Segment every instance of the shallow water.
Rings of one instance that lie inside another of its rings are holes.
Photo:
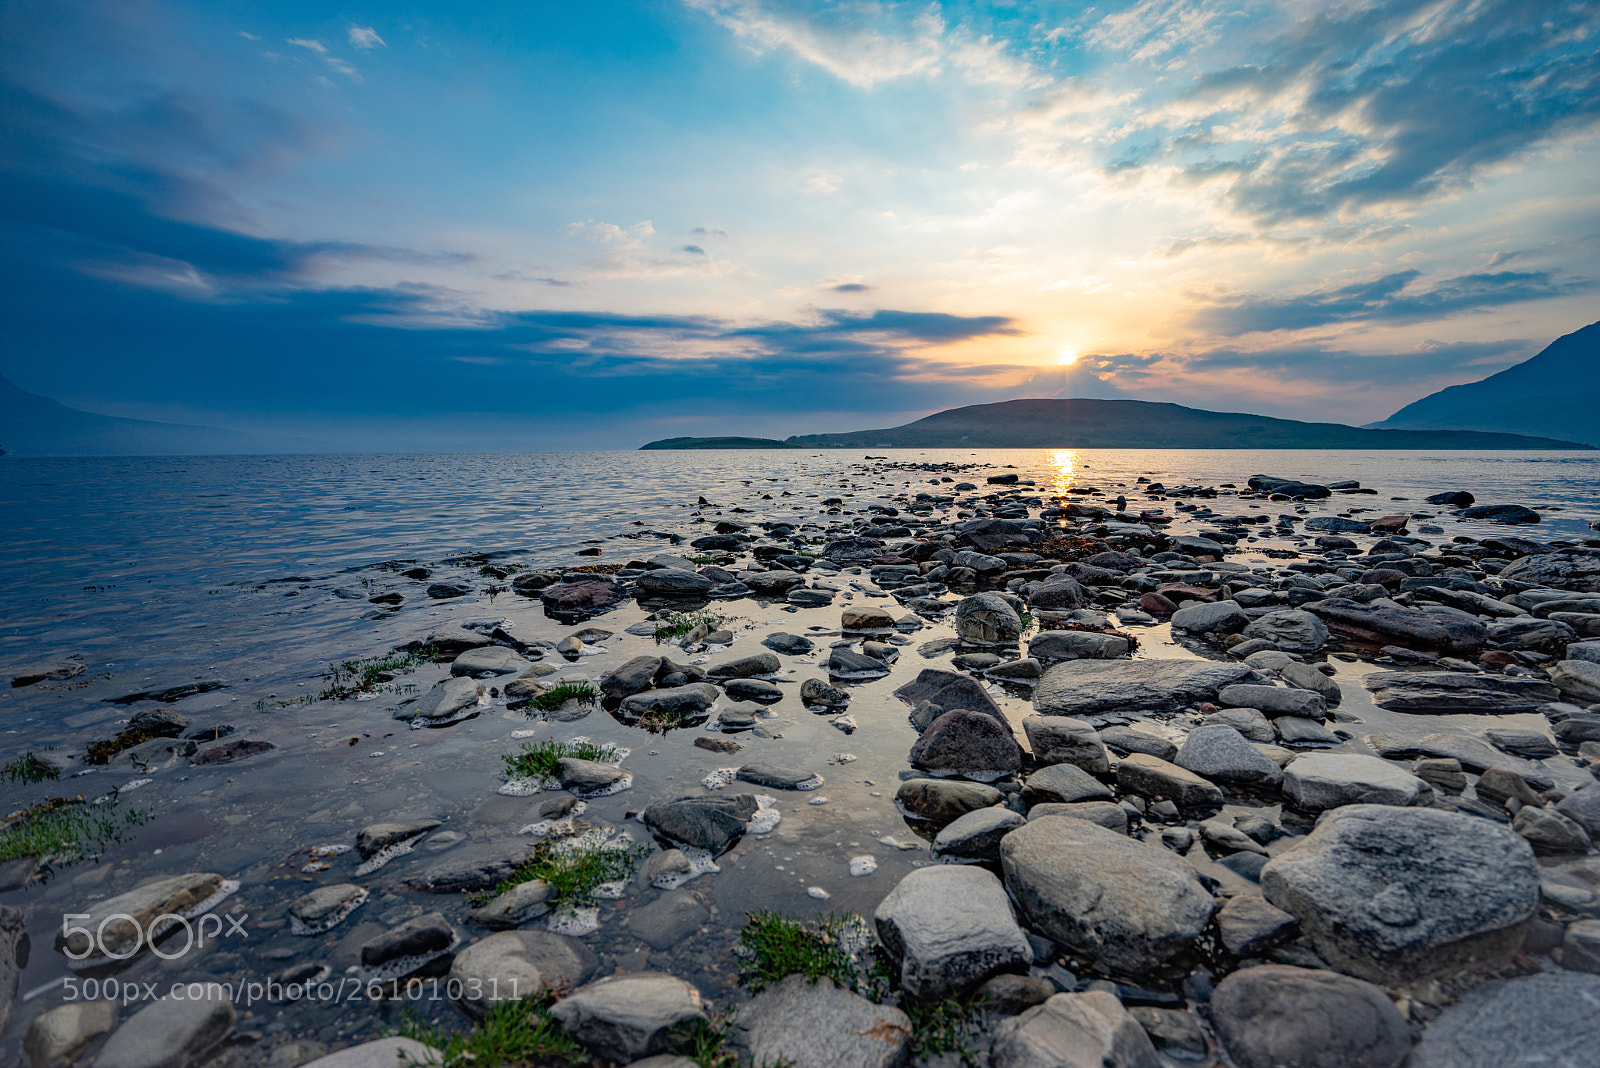
[[[694,729],[654,737],[598,711],[574,723],[537,723],[497,702],[454,728],[415,731],[389,716],[403,693],[365,701],[314,701],[329,662],[382,653],[450,622],[501,620],[521,640],[561,638],[587,624],[615,632],[600,655],[551,662],[564,678],[593,677],[656,644],[623,632],[650,613],[634,601],[578,626],[548,619],[537,600],[500,592],[435,602],[384,562],[413,561],[481,590],[492,583],[452,555],[488,552],[496,561],[555,568],[590,562],[575,551],[596,544],[609,564],[675,550],[647,531],[706,534],[718,508],[693,521],[699,494],[739,520],[817,521],[821,497],[843,496],[846,522],[868,503],[919,491],[933,474],[881,467],[853,451],[587,453],[3,460],[0,469],[0,675],[51,656],[81,654],[88,669],[79,680],[0,691],[7,760],[27,750],[82,747],[153,703],[104,704],[104,698],[213,678],[225,687],[174,703],[197,727],[225,723],[280,748],[235,764],[137,773],[113,766],[59,783],[0,786],[10,811],[62,793],[95,796],[147,777],[125,800],[155,815],[95,864],[63,868],[47,883],[0,895],[26,912],[34,949],[21,989],[43,988],[67,973],[51,942],[64,913],[77,913],[153,874],[212,870],[243,884],[224,910],[249,914],[248,933],[165,962],[146,954],[112,971],[120,980],[267,977],[302,959],[326,961],[339,976],[367,937],[410,916],[440,909],[469,938],[459,895],[423,895],[399,887],[407,874],[532,823],[543,796],[501,796],[501,754],[516,748],[511,732],[534,730],[533,740],[584,736],[630,749],[631,790],[590,800],[584,819],[650,837],[629,815],[653,800],[700,792],[707,774],[758,759],[822,774],[817,792],[770,791],[781,819],[770,833],[749,837],[684,888],[711,911],[703,932],[658,952],[631,935],[625,918],[659,895],[638,878],[620,901],[600,901],[600,930],[586,937],[607,970],[653,967],[684,975],[720,1004],[736,989],[733,943],[742,914],[755,907],[800,914],[870,912],[906,872],[930,861],[926,846],[892,803],[915,733],[892,691],[927,666],[949,667],[951,652],[924,659],[916,646],[951,631],[934,620],[910,638],[888,678],[846,684],[858,729],[848,736],[798,702],[799,681],[818,674],[843,606],[894,603],[859,575],[823,579],[841,590],[831,606],[804,610],[750,599],[712,604],[733,626],[737,640],[710,660],[764,651],[758,642],[776,629],[814,636],[816,653],[783,659],[785,696],[732,756],[693,748]],[[1542,525],[1517,529],[1439,519],[1444,534],[1582,538],[1599,514],[1600,454],[1041,450],[882,450],[891,463],[1011,464],[1045,496],[1076,486],[1135,496],[1135,478],[1214,486],[1269,472],[1317,481],[1356,479],[1380,492],[1312,503],[1310,513],[1417,511],[1427,493],[1466,488],[1483,503],[1524,503],[1546,514]],[[242,1007],[240,1029],[331,1039],[377,1034],[401,1006],[312,1002]],[[442,819],[444,826],[376,874],[357,878],[355,852],[326,858],[327,870],[306,874],[307,847],[350,843],[365,824],[415,817]],[[283,908],[313,886],[352,881],[373,889],[372,897],[334,930],[310,938],[290,935]],[[1484,717],[1412,717],[1375,708],[1358,682],[1370,664],[1338,663],[1343,731],[1482,726]],[[1138,628],[1141,657],[1216,655],[1159,627]],[[12,1054],[30,1016],[61,1001],[57,987],[18,1007],[0,1042]],[[1014,724],[1031,710],[1027,689],[990,687]],[[447,668],[429,664],[396,681],[426,689]],[[453,1007],[425,996],[414,1007],[460,1026]],[[365,598],[392,590],[405,598],[397,612],[377,609]],[[1250,500],[1236,510],[1275,513],[1293,506]],[[1538,716],[1496,718],[1501,725],[1544,726]],[[1578,774],[1564,757],[1545,762],[1553,775]],[[852,877],[850,861],[872,856],[874,872]],[[1205,872],[1230,886],[1240,878],[1213,864]],[[985,468],[957,475],[982,486]],[[1266,562],[1242,542],[1244,563]]]

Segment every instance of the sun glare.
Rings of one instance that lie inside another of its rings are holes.
[[[1078,360],[1079,354],[1077,350],[1067,346],[1059,351],[1057,357],[1057,361],[1059,365],[1072,365]]]

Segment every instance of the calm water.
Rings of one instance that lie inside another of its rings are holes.
[[[407,872],[463,848],[515,834],[542,799],[498,795],[500,756],[530,721],[499,706],[449,730],[409,731],[389,713],[399,701],[288,703],[321,689],[326,663],[381,653],[449,622],[505,621],[519,637],[557,639],[577,629],[546,618],[537,601],[506,594],[430,602],[418,584],[376,565],[410,559],[435,569],[435,578],[487,583],[452,555],[484,552],[510,563],[570,567],[591,542],[611,564],[672,549],[648,532],[705,533],[691,516],[701,494],[739,520],[816,520],[822,497],[843,496],[848,520],[869,502],[927,488],[928,473],[869,465],[860,451],[583,453],[0,460],[0,677],[41,659],[77,653],[88,667],[76,684],[0,690],[3,759],[51,745],[70,750],[113,733],[132,710],[103,698],[210,678],[226,687],[177,703],[198,727],[225,723],[280,747],[270,755],[219,768],[170,767],[128,797],[156,815],[98,864],[64,869],[51,882],[0,896],[26,910],[35,948],[22,989],[42,987],[66,973],[50,942],[64,912],[76,912],[153,874],[212,870],[243,882],[237,904],[253,915],[248,945],[216,947],[169,964],[145,956],[127,967],[126,978],[272,974],[303,958],[345,968],[364,939],[411,916],[440,908],[465,932],[459,897],[419,895],[398,887]],[[910,640],[890,677],[850,686],[858,731],[846,736],[787,695],[738,757],[693,748],[689,729],[654,738],[598,712],[575,724],[535,725],[539,738],[582,735],[632,748],[633,790],[591,802],[589,817],[646,834],[627,817],[653,800],[696,791],[706,773],[758,758],[806,767],[827,780],[816,796],[777,793],[782,820],[772,834],[749,838],[686,889],[705,910],[706,932],[666,951],[652,951],[629,934],[630,910],[656,897],[643,888],[606,910],[591,942],[606,969],[657,967],[690,977],[719,1002],[734,991],[732,935],[747,908],[867,913],[928,852],[891,803],[914,733],[891,691],[926,666],[948,666],[949,654],[925,659],[915,646],[951,631],[933,621]],[[1523,503],[1545,512],[1546,523],[1513,532],[1542,539],[1595,537],[1586,524],[1600,517],[1600,454],[1217,452],[1074,450],[882,451],[892,462],[1011,466],[1046,494],[1085,485],[1132,496],[1139,475],[1173,485],[1238,483],[1259,472],[1323,481],[1356,478],[1378,494],[1337,498],[1317,510],[1416,511],[1427,494],[1465,488],[1483,503]],[[351,854],[320,876],[301,874],[307,846],[350,842],[366,823],[425,816],[444,820],[443,837],[368,880],[373,898],[339,928],[311,940],[287,934],[285,904],[317,883],[352,882]],[[833,606],[800,611],[746,600],[717,604],[738,635],[728,656],[757,652],[766,633],[837,629],[839,608],[882,595],[844,574]],[[374,1033],[394,1018],[394,1006],[257,1006],[240,1027],[333,1040]],[[593,677],[654,644],[621,632],[647,615],[632,602],[591,622],[616,633],[603,654],[557,665],[563,677]],[[8,811],[60,793],[100,794],[135,778],[114,766],[59,784],[0,786]],[[1373,729],[1404,728],[1352,685],[1345,705]],[[18,1008],[0,1043],[12,1052],[30,1015],[60,1002],[50,991]],[[1194,656],[1160,626],[1142,632],[1140,655]],[[785,659],[785,685],[822,672],[818,656]],[[1031,710],[1026,691],[995,691],[1014,722]],[[1508,530],[1444,518],[1439,538]],[[393,590],[406,598],[397,612],[375,611],[365,597]],[[878,871],[853,879],[849,860],[873,855]],[[444,673],[431,665],[408,677],[424,688]],[[1471,717],[1428,717],[1429,728],[1471,724]],[[1364,664],[1340,665],[1340,682],[1358,683]],[[425,1013],[454,1021],[450,1006],[423,1005]],[[982,485],[983,468],[953,475]]]

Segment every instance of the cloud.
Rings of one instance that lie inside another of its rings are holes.
[[[689,231],[690,235],[695,237],[725,239],[729,237],[728,232],[722,229],[702,227],[695,227]]]
[[[862,293],[870,291],[873,287],[863,283],[852,282],[836,284],[829,287],[832,291],[840,293]]]
[[[680,251],[694,255],[705,256],[706,252],[704,248],[698,245],[690,244],[679,246]]]
[[[851,0],[825,8],[776,0],[682,0],[687,6],[716,20],[755,53],[785,50],[860,89],[933,72],[940,66],[944,25],[936,9],[916,8],[917,13],[906,19],[895,6]]]
[[[1217,302],[1193,316],[1192,325],[1216,334],[1235,336],[1251,333],[1305,329],[1339,323],[1368,322],[1413,322],[1429,320],[1521,302],[1562,297],[1591,288],[1588,283],[1564,279],[1549,271],[1505,271],[1472,273],[1424,282],[1421,271],[1412,269],[1289,297],[1249,297]]]
[[[386,43],[375,31],[372,27],[362,27],[351,25],[348,30],[348,41],[353,46],[368,51],[377,46],[387,47]]]
[[[285,39],[285,43],[307,50],[317,56],[331,69],[353,81],[362,81],[361,76],[358,71],[333,53],[319,40],[300,38]]]

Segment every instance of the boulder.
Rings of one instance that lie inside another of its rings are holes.
[[[992,716],[958,709],[946,712],[933,721],[912,746],[908,759],[912,765],[939,776],[958,775],[981,781],[990,781],[1015,773],[1022,765],[1022,751],[1008,725],[1003,725]]]
[[[495,930],[510,930],[547,915],[550,911],[549,900],[553,892],[549,885],[539,879],[518,884],[467,913],[468,921]]]
[[[1297,921],[1294,916],[1270,904],[1259,892],[1248,892],[1235,895],[1227,901],[1217,915],[1218,933],[1225,949],[1230,953],[1241,958],[1253,956],[1263,952],[1296,929]]]
[[[497,1001],[536,997],[582,983],[596,970],[597,960],[591,949],[576,939],[540,930],[509,930],[490,935],[458,952],[450,965],[450,986],[461,991],[456,1004],[473,1020],[481,1019]]]
[[[41,1013],[30,1022],[22,1043],[22,1049],[30,1068],[65,1068],[88,1043],[113,1029],[118,1019],[117,1002],[109,1000],[69,1002]]]
[[[969,676],[939,669],[928,668],[922,670],[914,680],[897,688],[893,695],[912,707],[928,702],[943,710],[961,709],[989,715],[1002,724],[1008,724],[1004,714],[979,682]]]
[[[1600,976],[1567,971],[1553,971],[1481,984],[1470,989],[1429,1024],[1413,1054],[1411,1068],[1540,1068],[1592,1063],[1595,1049],[1600,1049],[1600,1015],[1594,1008],[1600,1001]]]
[[[1550,683],[1538,678],[1436,671],[1432,672],[1375,672],[1366,676],[1362,684],[1373,693],[1372,700],[1382,707],[1397,711],[1428,714],[1475,712],[1496,714],[1533,711],[1541,705],[1559,699],[1559,690]]]
[[[529,666],[528,662],[513,650],[499,646],[484,646],[463,651],[450,665],[450,671],[453,676],[471,676],[517,674]]]
[[[1180,609],[1171,616],[1171,625],[1178,629],[1195,633],[1214,632],[1224,634],[1233,634],[1244,630],[1251,621],[1243,609],[1233,601],[1219,601],[1211,603],[1194,605]]]
[[[852,631],[886,632],[895,629],[895,617],[883,608],[871,606],[845,608],[841,614],[841,630]]]
[[[1063,763],[1044,767],[1029,775],[1022,788],[1022,801],[1030,807],[1044,803],[1075,803],[1088,800],[1111,799],[1113,795],[1110,788],[1076,765]]]
[[[826,666],[830,676],[848,680],[856,680],[882,677],[888,674],[890,670],[886,664],[874,658],[843,647],[838,647],[831,650]]]
[[[1353,640],[1378,645],[1396,645],[1460,657],[1475,658],[1487,639],[1487,627],[1480,621],[1458,614],[1441,613],[1436,615],[1422,610],[1363,603],[1345,598],[1329,598],[1307,604],[1306,610],[1318,616],[1332,632]]]
[[[1036,764],[1043,766],[1065,763],[1074,765],[1092,773],[1106,773],[1109,769],[1109,762],[1104,743],[1092,726],[1083,720],[1060,716],[1032,715],[1023,719],[1023,728]]]
[[[909,1018],[898,1009],[877,1004],[841,988],[825,977],[812,982],[797,973],[768,988],[739,1010],[728,1042],[744,1063],[759,1065],[787,1064],[795,1068],[903,1068],[909,1058],[912,1032]]]
[[[742,835],[758,808],[755,798],[748,793],[713,796],[692,796],[652,804],[645,809],[642,818],[646,826],[655,834],[677,843],[705,850],[716,856],[726,852]]]
[[[1180,747],[1173,762],[1180,767],[1210,780],[1242,785],[1272,787],[1283,781],[1283,771],[1276,763],[1266,757],[1234,728],[1222,723],[1207,723],[1191,732]]]
[[[1289,686],[1313,692],[1321,696],[1326,707],[1336,707],[1341,703],[1342,695],[1338,683],[1311,664],[1296,662],[1292,662],[1277,669],[1279,677]]]
[[[633,579],[640,598],[668,599],[704,597],[715,585],[712,579],[693,571],[674,568],[661,568],[642,572]]]
[[[1399,1068],[1412,1049],[1408,1023],[1382,989],[1369,982],[1327,971],[1270,964],[1235,971],[1218,984],[1211,1000],[1211,1019],[1220,1041],[1238,1068]]]
[[[133,949],[150,942],[148,935],[155,920],[167,914],[182,914],[194,910],[199,904],[223,889],[222,876],[212,873],[189,873],[147,880],[129,891],[95,903],[86,919],[71,926],[95,932],[94,938],[75,933],[70,937],[62,929],[54,935],[55,948],[64,954],[70,951],[74,958],[119,957],[130,956]]]
[[[1315,653],[1325,646],[1329,638],[1329,631],[1320,618],[1311,612],[1295,609],[1270,612],[1251,621],[1242,631],[1246,638],[1269,640],[1281,651],[1299,653]]]
[[[649,713],[663,714],[676,718],[694,717],[707,711],[719,697],[719,691],[715,686],[704,682],[637,693],[622,700],[618,710],[625,718],[634,719]]]
[[[146,1006],[113,1032],[94,1060],[94,1068],[185,1068],[202,1063],[233,1031],[237,1013],[224,983],[204,984],[203,996],[167,997]]]
[[[1316,953],[1339,971],[1385,985],[1398,985],[1435,977],[1462,978],[1494,972],[1510,965],[1539,903],[1538,869],[1530,845],[1510,829],[1484,819],[1441,810],[1353,804],[1326,814],[1303,842],[1267,863],[1259,879],[1268,902],[1296,916]]]
[[[1556,811],[1584,828],[1592,838],[1600,838],[1600,783],[1592,783],[1572,792],[1555,806]]]
[[[551,1013],[566,1031],[596,1057],[619,1063],[628,1063],[665,1050],[671,1042],[673,1029],[707,1017],[706,1005],[692,983],[665,973],[644,971],[604,977],[578,989],[552,1006]]]
[[[707,669],[707,677],[713,679],[739,679],[776,674],[781,668],[781,663],[776,655],[770,652],[765,652],[724,661]]]
[[[629,593],[622,584],[608,579],[598,578],[588,578],[547,587],[539,593],[541,602],[548,613],[558,618],[579,616],[600,613],[628,599]]]
[[[1028,589],[1027,594],[1028,603],[1034,607],[1065,610],[1082,608],[1089,600],[1078,580],[1069,574],[1055,574]]]
[[[1003,884],[990,872],[982,867],[945,865],[911,871],[879,904],[873,916],[881,943],[899,966],[902,990],[914,997],[930,1003],[971,991],[999,972],[1026,972],[1033,956],[1027,939],[1013,917]]]
[[[607,697],[618,701],[651,688],[663,665],[662,657],[642,655],[631,658],[615,668],[599,681],[599,688]]]
[[[1052,817],[1033,820],[1005,836],[1000,847],[1006,886],[1035,929],[1115,973],[1137,976],[1162,967],[1187,951],[1206,927],[1216,903],[1186,862],[1161,847],[1140,842],[1080,819]]]
[[[405,721],[420,719],[425,723],[448,723],[474,713],[487,689],[483,683],[471,677],[455,677],[438,684],[411,704],[402,704],[393,711],[392,718]]]
[[[440,825],[438,820],[388,822],[369,825],[358,832],[356,842],[357,849],[363,859],[368,859],[388,847],[418,836]]]
[[[1128,812],[1119,804],[1109,801],[1088,801],[1072,803],[1047,802],[1029,807],[1028,819],[1041,819],[1053,816],[1086,820],[1119,834],[1128,834]]]
[[[1246,664],[1158,659],[1154,660],[1073,660],[1047,668],[1033,696],[1036,711],[1049,715],[1080,716],[1125,711],[1164,711],[1215,698],[1221,688],[1250,676],[1253,670]]]
[[[1544,855],[1571,853],[1587,853],[1592,847],[1590,836],[1580,825],[1556,811],[1526,803],[1517,813],[1512,822],[1512,829],[1530,842],[1537,854]]]
[[[1309,811],[1321,811],[1347,805],[1411,805],[1427,785],[1415,775],[1378,757],[1354,753],[1332,752],[1304,754],[1296,757],[1284,770],[1283,793],[1299,808]]]
[[[986,646],[1004,646],[1018,644],[1022,631],[1022,624],[1015,608],[999,593],[983,592],[964,598],[957,606],[954,619],[955,632],[964,644]]]
[[[1586,705],[1600,703],[1600,664],[1584,660],[1563,660],[1550,669],[1550,680],[1560,692],[1564,700],[1574,703]]]
[[[1206,811],[1218,809],[1225,803],[1220,789],[1203,777],[1160,758],[1142,753],[1134,753],[1126,757],[1118,764],[1116,775],[1119,788],[1151,799],[1160,798],[1171,800],[1181,809],[1189,811]]]
[[[1040,660],[1113,659],[1126,656],[1131,647],[1128,639],[1117,635],[1086,631],[1052,630],[1039,633],[1029,643],[1029,656]]]
[[[1220,710],[1207,716],[1206,725],[1218,724],[1230,726],[1249,741],[1271,744],[1276,738],[1271,723],[1259,710],[1251,708],[1229,708]]]
[[[1104,727],[1098,733],[1105,745],[1117,753],[1141,753],[1169,761],[1176,755],[1178,746],[1166,737],[1141,729],[1137,726],[1119,726]]]
[[[989,1063],[995,1068],[1158,1068],[1162,1064],[1145,1030],[1111,993],[1095,989],[1087,992],[1056,994],[1043,1003],[995,1026]]]
[[[988,785],[940,779],[910,779],[901,784],[895,796],[896,803],[910,816],[932,822],[947,823],[965,814],[999,804],[1003,797],[998,790]]]
[[[1501,580],[1523,586],[1544,587],[1582,593],[1600,593],[1600,551],[1575,549],[1524,556],[1505,567],[1498,576]]]
[[[1254,708],[1270,717],[1297,716],[1302,718],[1321,719],[1326,713],[1326,703],[1321,695],[1311,690],[1251,684],[1237,684],[1223,687],[1216,700],[1224,706]]]
[[[959,861],[982,862],[999,861],[999,843],[1005,835],[1023,824],[1025,820],[1021,815],[1003,807],[988,807],[974,810],[959,816],[941,829],[931,845],[934,857]]]

